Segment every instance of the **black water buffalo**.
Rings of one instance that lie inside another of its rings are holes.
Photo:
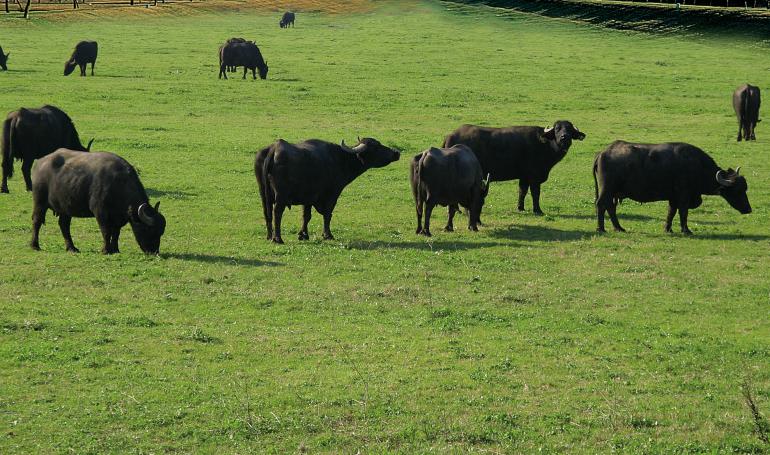
[[[293,28],[294,27],[295,17],[295,13],[291,12],[285,12],[282,17],[279,23],[280,28],[288,28],[290,24]]]
[[[756,140],[755,133],[756,124],[761,121],[759,118],[759,110],[761,102],[759,87],[753,86],[748,84],[744,84],[736,89],[733,95],[733,105],[738,121],[739,125],[737,141],[746,140]]]
[[[248,41],[243,38],[238,37],[234,37],[229,39],[221,46],[218,51],[218,55],[220,59],[220,68],[222,63],[222,50],[225,45],[232,43],[245,43]],[[226,66],[227,72],[235,72],[238,68],[235,66]]]
[[[81,76],[86,76],[86,67],[89,62],[91,65],[91,75],[94,76],[94,68],[98,52],[98,46],[96,41],[81,41],[76,45],[72,55],[69,60],[65,62],[64,71],[64,75],[67,76],[73,72],[76,66],[80,67]]]
[[[13,159],[22,161],[22,171],[28,192],[32,190],[31,171],[33,161],[51,153],[60,147],[83,151],[89,151],[93,138],[85,148],[81,143],[76,128],[68,115],[55,106],[46,105],[38,109],[32,109],[22,108],[17,111],[10,112],[3,124],[2,153],[2,184],[0,188],[0,192],[8,193],[7,181],[13,174]]]
[[[11,53],[5,54],[2,48],[2,46],[0,46],[0,68],[4,71],[8,70],[7,69],[7,61],[10,54]]]
[[[411,163],[411,184],[416,207],[417,219],[416,233],[431,237],[430,226],[431,213],[436,205],[449,206],[448,220],[445,231],[454,231],[453,220],[458,204],[467,209],[469,216],[469,230],[477,231],[477,225],[485,199],[488,193],[489,177],[483,180],[481,165],[472,150],[464,145],[458,144],[448,148],[440,149],[432,147],[415,156]],[[422,223],[423,208],[425,215],[424,227]]]
[[[259,70],[259,75],[261,79],[266,79],[269,69],[259,49],[255,43],[251,41],[242,42],[238,41],[231,42],[228,40],[220,49],[220,67],[219,78],[227,79],[227,68],[232,67],[243,66],[244,70],[243,79],[245,79],[248,69],[252,71],[253,78],[256,79],[256,70]]]
[[[700,207],[703,195],[720,195],[734,208],[745,215],[752,211],[747,195],[747,183],[745,178],[739,175],[739,168],[734,171],[720,169],[711,157],[702,150],[692,145],[684,143],[641,144],[616,141],[596,156],[593,167],[598,223],[597,231],[605,233],[604,212],[608,212],[615,231],[624,231],[617,220],[616,207],[618,199],[629,198],[639,202],[669,201],[669,209],[664,231],[670,232],[673,219],[678,209],[682,233],[692,234],[687,225],[688,210]]]
[[[546,181],[553,166],[563,159],[570,147],[573,139],[584,140],[585,134],[576,129],[570,121],[556,121],[552,127],[544,128],[533,126],[515,126],[503,128],[493,128],[470,125],[463,125],[445,138],[444,147],[450,147],[456,144],[463,144],[469,146],[478,158],[484,174],[489,174],[492,181],[502,181],[519,179],[519,187],[518,210],[523,211],[526,193],[531,188],[534,214],[543,214],[540,205],[540,185]]]
[[[49,208],[59,217],[59,225],[68,251],[77,252],[70,234],[71,217],[95,217],[103,237],[103,254],[119,253],[118,242],[121,228],[129,222],[139,246],[146,253],[157,254],[166,223],[165,218],[158,211],[159,202],[153,208],[134,168],[122,158],[112,153],[100,152],[87,153],[66,149],[61,149],[39,160],[34,172],[33,201],[33,235],[30,247],[39,251],[39,231]]]
[[[334,239],[330,229],[332,213],[343,189],[351,182],[368,169],[382,167],[399,159],[400,153],[381,144],[376,139],[366,138],[359,140],[357,145],[351,148],[347,147],[344,142],[340,145],[320,140],[312,139],[296,144],[291,144],[281,139],[258,152],[255,162],[255,173],[259,188],[267,230],[267,238],[277,243],[283,243],[281,235],[281,222],[283,211],[288,205],[303,205],[303,220],[302,227],[298,235],[299,240],[309,239],[308,226],[313,206],[324,218],[323,239]]]

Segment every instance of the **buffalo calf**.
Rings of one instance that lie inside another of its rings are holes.
[[[70,234],[71,217],[95,217],[103,237],[103,254],[119,253],[118,242],[121,228],[126,224],[130,223],[136,239],[143,252],[156,255],[159,251],[160,239],[165,230],[166,220],[158,211],[159,202],[153,208],[134,168],[122,158],[111,153],[100,152],[86,153],[65,149],[60,149],[38,161],[35,169],[33,191],[33,234],[31,245],[33,249],[39,250],[39,232],[49,208],[59,217],[59,225],[68,251],[78,252]]]
[[[291,144],[281,139],[257,153],[255,164],[255,173],[259,188],[267,230],[267,239],[277,243],[283,243],[281,232],[281,220],[285,208],[294,205],[303,205],[303,222],[298,237],[300,241],[309,239],[308,224],[311,218],[311,209],[315,208],[323,217],[323,238],[330,240],[334,238],[330,229],[332,214],[341,193],[346,186],[368,169],[383,167],[399,159],[400,153],[381,144],[373,138],[363,138],[353,147],[347,147],[344,142],[340,145],[320,140],[313,139],[295,144]]]
[[[756,124],[761,121],[759,118],[759,110],[761,102],[759,87],[753,86],[748,84],[744,84],[736,89],[733,95],[733,105],[739,124],[737,141],[746,140],[756,140],[755,133]]]
[[[295,13],[291,12],[285,12],[282,17],[279,23],[279,27],[282,28],[288,28],[291,24],[291,27],[294,27],[295,17]]]
[[[688,211],[702,205],[702,195],[720,195],[734,208],[744,215],[752,211],[747,195],[747,183],[745,178],[739,174],[739,169],[722,170],[708,154],[693,145],[681,143],[645,144],[616,141],[596,156],[593,167],[598,224],[597,231],[605,232],[604,213],[608,212],[615,231],[624,231],[618,221],[616,210],[618,200],[628,198],[639,202],[668,201],[669,207],[664,230],[670,233],[673,219],[678,210],[682,233],[692,234],[687,224]]]
[[[252,71],[253,78],[256,79],[256,72],[258,69],[260,78],[264,80],[267,76],[269,68],[258,47],[253,41],[246,41],[241,38],[231,38],[222,45],[219,50],[219,59],[220,65],[219,78],[228,79],[227,74],[227,70],[240,66],[244,67],[243,79],[245,80],[248,70]]]
[[[448,148],[439,149],[433,147],[415,156],[411,163],[411,184],[416,207],[417,221],[416,233],[431,237],[430,226],[431,213],[436,205],[449,206],[448,220],[445,230],[450,232],[454,230],[453,219],[458,204],[467,209],[469,217],[469,230],[476,231],[484,201],[488,193],[489,175],[485,181],[482,176],[481,165],[471,149],[465,145],[459,144]],[[422,224],[423,210],[425,215],[424,225]]]
[[[76,45],[72,55],[69,60],[65,62],[64,75],[67,76],[73,72],[76,66],[80,66],[80,76],[86,76],[86,67],[89,62],[91,65],[91,76],[94,76],[94,68],[98,52],[98,46],[96,41],[81,41]]]

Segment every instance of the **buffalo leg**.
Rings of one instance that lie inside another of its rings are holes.
[[[612,200],[607,206],[607,211],[610,217],[610,219],[613,225],[614,230],[620,232],[625,232],[625,229],[620,226],[617,216],[616,211],[617,204],[615,200]]]
[[[112,254],[118,252],[113,249],[112,235],[113,237],[113,231],[109,225],[109,224],[104,221],[97,218],[99,225],[100,230],[102,234],[103,239],[103,243],[102,254]]]
[[[423,217],[424,203],[420,196],[416,196],[416,207],[417,225],[416,234],[420,235],[423,231],[422,218]]]
[[[529,188],[529,184],[525,180],[521,179],[519,181],[519,190],[518,205],[517,207],[518,211],[525,211],[525,198],[527,194]]]
[[[118,229],[114,229],[110,238],[110,245],[114,253],[120,253],[118,244],[119,240],[120,232],[120,228],[116,228]]]
[[[688,235],[692,235],[692,230],[691,232],[687,224],[688,212],[688,208],[686,204],[680,204],[679,209],[679,214],[681,230],[683,234]]]
[[[251,69],[254,81],[255,80],[257,79],[256,74],[256,67],[255,67]]]
[[[74,245],[71,235],[70,229],[71,221],[71,217],[66,215],[61,214],[58,221],[60,229],[65,241],[65,247],[67,251],[75,253],[79,253],[79,251]]]
[[[326,240],[334,240],[334,237],[331,232],[330,227],[331,220],[332,216],[332,211],[331,209],[321,215],[323,215],[323,221],[324,225],[323,230],[323,238]]]
[[[248,73],[248,69],[245,65],[244,67],[243,75],[242,79],[246,80],[247,71]]]
[[[534,184],[530,185],[533,202],[533,213],[540,215],[544,214],[543,213],[540,206],[540,184]]]
[[[432,236],[430,229],[430,219],[435,205],[436,204],[426,200],[425,209],[425,216],[424,225],[423,229],[422,234],[428,237]]]
[[[80,75],[81,77],[85,77],[86,76],[86,72],[87,64],[85,63],[81,63],[83,64],[79,64],[80,69],[81,73]]]
[[[669,208],[664,229],[665,229],[665,232],[672,232],[672,225],[673,219],[677,211],[677,207],[674,201],[669,201]]]
[[[3,168],[2,175],[2,183],[0,186],[0,193],[9,193],[9,191],[7,185],[7,175],[5,170]]]
[[[31,170],[33,162],[31,159],[24,159],[21,169],[25,182],[27,191],[32,191]]]
[[[448,217],[447,224],[444,229],[444,230],[448,232],[452,232],[454,231],[453,220],[456,210],[456,206],[454,204],[450,204],[448,208]]]
[[[227,68],[225,64],[221,64],[220,66],[220,70],[218,78],[221,79],[223,76],[225,80],[226,78],[227,80]]]
[[[742,139],[743,129],[743,122],[741,121],[739,121],[739,127],[738,131],[737,140],[739,143]]]
[[[312,213],[312,205],[303,205],[303,220],[301,229],[298,235],[298,240],[308,240],[309,238],[308,229],[308,225],[311,219]]]
[[[95,61],[91,62],[91,76],[94,76],[94,71]]]
[[[273,236],[272,240],[274,243],[283,244],[284,242],[281,236],[281,228],[282,216],[285,209],[286,205],[281,203],[276,202],[273,208],[274,228]]]
[[[265,220],[267,232],[267,240],[273,240],[273,233],[272,224],[273,220],[272,215],[274,205],[273,201],[268,199],[268,195],[266,194],[262,197],[263,207],[263,213]],[[267,187],[264,192],[270,191]],[[261,192],[263,190],[260,188]]]
[[[750,132],[749,139],[755,141],[756,139],[755,135],[755,131],[756,123],[752,123],[750,126]]]
[[[30,246],[35,250],[40,250],[39,241],[39,232],[41,227],[45,222],[46,211],[48,210],[47,195],[41,192],[33,195],[33,212],[32,216],[33,226],[33,234]]]

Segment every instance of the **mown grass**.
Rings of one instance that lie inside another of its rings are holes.
[[[83,20],[60,22],[1,20],[0,44],[11,53],[11,71],[0,74],[0,106],[7,110],[53,102],[72,115],[83,138],[96,137],[94,149],[115,151],[133,163],[169,221],[159,257],[143,256],[126,229],[120,255],[99,255],[100,237],[94,220],[74,220],[72,230],[81,255],[67,254],[53,215],[41,233],[42,253],[29,249],[31,201],[18,172],[0,205],[0,453],[75,452],[317,453],[450,452],[764,452],[739,386],[751,376],[758,407],[770,410],[768,239],[768,128],[760,123],[757,142],[736,144],[730,92],[746,80],[767,88],[770,65],[765,47],[734,37],[662,37],[613,31],[487,9],[426,3],[405,13],[397,8],[346,16],[299,14],[296,29],[278,30],[276,14],[209,14],[184,18]],[[543,191],[544,218],[515,212],[516,183],[494,183],[484,211],[481,233],[437,231],[432,239],[417,238],[408,179],[408,157],[433,144],[461,123],[545,125],[565,117],[589,135],[554,170]],[[594,154],[616,138],[638,141],[688,141],[707,149],[723,167],[742,165],[755,213],[742,217],[716,196],[690,215],[693,238],[662,233],[665,203],[639,205],[628,200],[619,211],[628,234],[594,235],[592,163]],[[252,168],[254,151],[279,137],[292,141],[313,137],[353,142],[357,134],[405,149],[403,160],[363,175],[342,194],[332,226],[337,241],[321,241],[320,216],[314,215],[309,242],[296,241],[300,212],[294,208],[285,218],[286,246],[267,243]],[[271,68],[267,81],[217,80],[216,48],[230,35],[257,40]],[[100,41],[96,78],[61,77],[63,62],[78,39]]]

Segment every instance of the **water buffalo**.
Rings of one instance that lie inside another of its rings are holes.
[[[255,43],[251,41],[242,42],[238,41],[232,42],[229,41],[220,47],[220,67],[219,78],[227,79],[227,68],[232,67],[243,66],[244,70],[243,79],[245,79],[248,69],[252,71],[253,78],[256,79],[256,70],[259,69],[259,75],[261,79],[266,79],[269,69],[259,49]]]
[[[255,162],[255,173],[259,188],[267,230],[267,239],[277,243],[283,243],[281,235],[281,222],[283,211],[288,205],[303,205],[303,224],[298,236],[299,240],[309,239],[308,226],[313,206],[324,218],[323,238],[329,240],[334,238],[330,230],[330,223],[333,210],[342,191],[347,185],[368,169],[382,167],[399,159],[400,153],[381,144],[376,140],[371,138],[359,139],[358,144],[351,148],[346,146],[344,142],[340,145],[320,140],[312,139],[296,144],[291,144],[281,139],[258,152]]]
[[[537,214],[543,213],[540,207],[540,185],[546,181],[553,166],[565,157],[574,139],[583,141],[585,134],[576,129],[570,121],[558,121],[548,128],[532,126],[514,126],[503,128],[494,128],[471,125],[463,125],[445,138],[444,147],[450,147],[457,144],[463,144],[469,146],[477,156],[484,174],[489,174],[492,181],[502,181],[519,179],[519,187],[518,210],[523,212],[526,193],[531,189],[533,202],[533,212]]]
[[[4,71],[8,70],[7,69],[7,61],[10,54],[11,53],[5,54],[2,48],[2,46],[0,46],[0,68]]]
[[[68,115],[55,106],[46,105],[38,109],[21,108],[17,111],[10,112],[3,124],[2,153],[2,184],[0,188],[0,192],[8,193],[7,181],[13,174],[13,159],[22,161],[22,171],[28,192],[32,190],[31,171],[33,161],[51,153],[60,147],[83,151],[89,151],[93,138],[85,148],[81,143],[76,128]]]
[[[33,201],[33,235],[30,247],[39,251],[39,231],[49,207],[59,218],[59,223],[67,251],[78,252],[70,235],[71,217],[96,218],[103,237],[103,254],[119,253],[118,242],[121,229],[126,223],[130,223],[136,239],[143,252],[156,255],[159,251],[160,239],[165,230],[166,220],[158,211],[159,202],[153,208],[134,168],[122,158],[112,153],[100,152],[87,153],[66,149],[61,149],[39,160],[34,172]]]
[[[91,65],[91,75],[94,76],[94,68],[98,52],[98,46],[96,41],[81,41],[76,45],[72,55],[69,60],[65,62],[64,71],[64,75],[67,76],[73,72],[76,66],[80,67],[81,76],[86,76],[86,67],[89,62]]]
[[[222,50],[225,45],[232,43],[245,43],[248,41],[243,38],[238,37],[229,38],[218,50],[218,55],[220,59],[220,68],[222,64]],[[226,66],[226,71],[231,73],[236,71],[237,67],[235,66]]]
[[[285,12],[282,17],[279,23],[280,28],[288,28],[290,24],[293,28],[294,27],[295,17],[295,13],[291,12]]]
[[[720,195],[734,208],[745,215],[752,211],[747,195],[747,183],[745,178],[739,175],[739,169],[722,170],[708,154],[693,145],[682,143],[641,144],[616,141],[596,156],[593,167],[598,223],[597,231],[605,233],[604,212],[608,211],[614,230],[623,232],[616,215],[617,199],[629,198],[639,202],[669,201],[669,209],[664,231],[670,232],[673,219],[678,209],[682,233],[692,234],[687,224],[688,210],[700,207],[703,195]]]
[[[744,84],[736,89],[733,95],[733,106],[738,120],[739,126],[737,138],[739,142],[743,139],[748,140],[756,140],[755,133],[756,124],[761,121],[759,118],[759,110],[761,102],[759,87],[753,86],[748,84]]]
[[[411,184],[416,207],[417,219],[417,228],[416,233],[431,237],[430,226],[431,213],[436,205],[449,206],[448,220],[445,230],[450,232],[454,230],[453,219],[458,204],[467,209],[469,214],[469,230],[477,231],[477,225],[485,198],[488,194],[489,176],[484,180],[479,162],[472,150],[464,145],[458,144],[448,148],[440,149],[432,147],[415,156],[411,163]],[[422,225],[423,207],[425,212],[425,223]]]

